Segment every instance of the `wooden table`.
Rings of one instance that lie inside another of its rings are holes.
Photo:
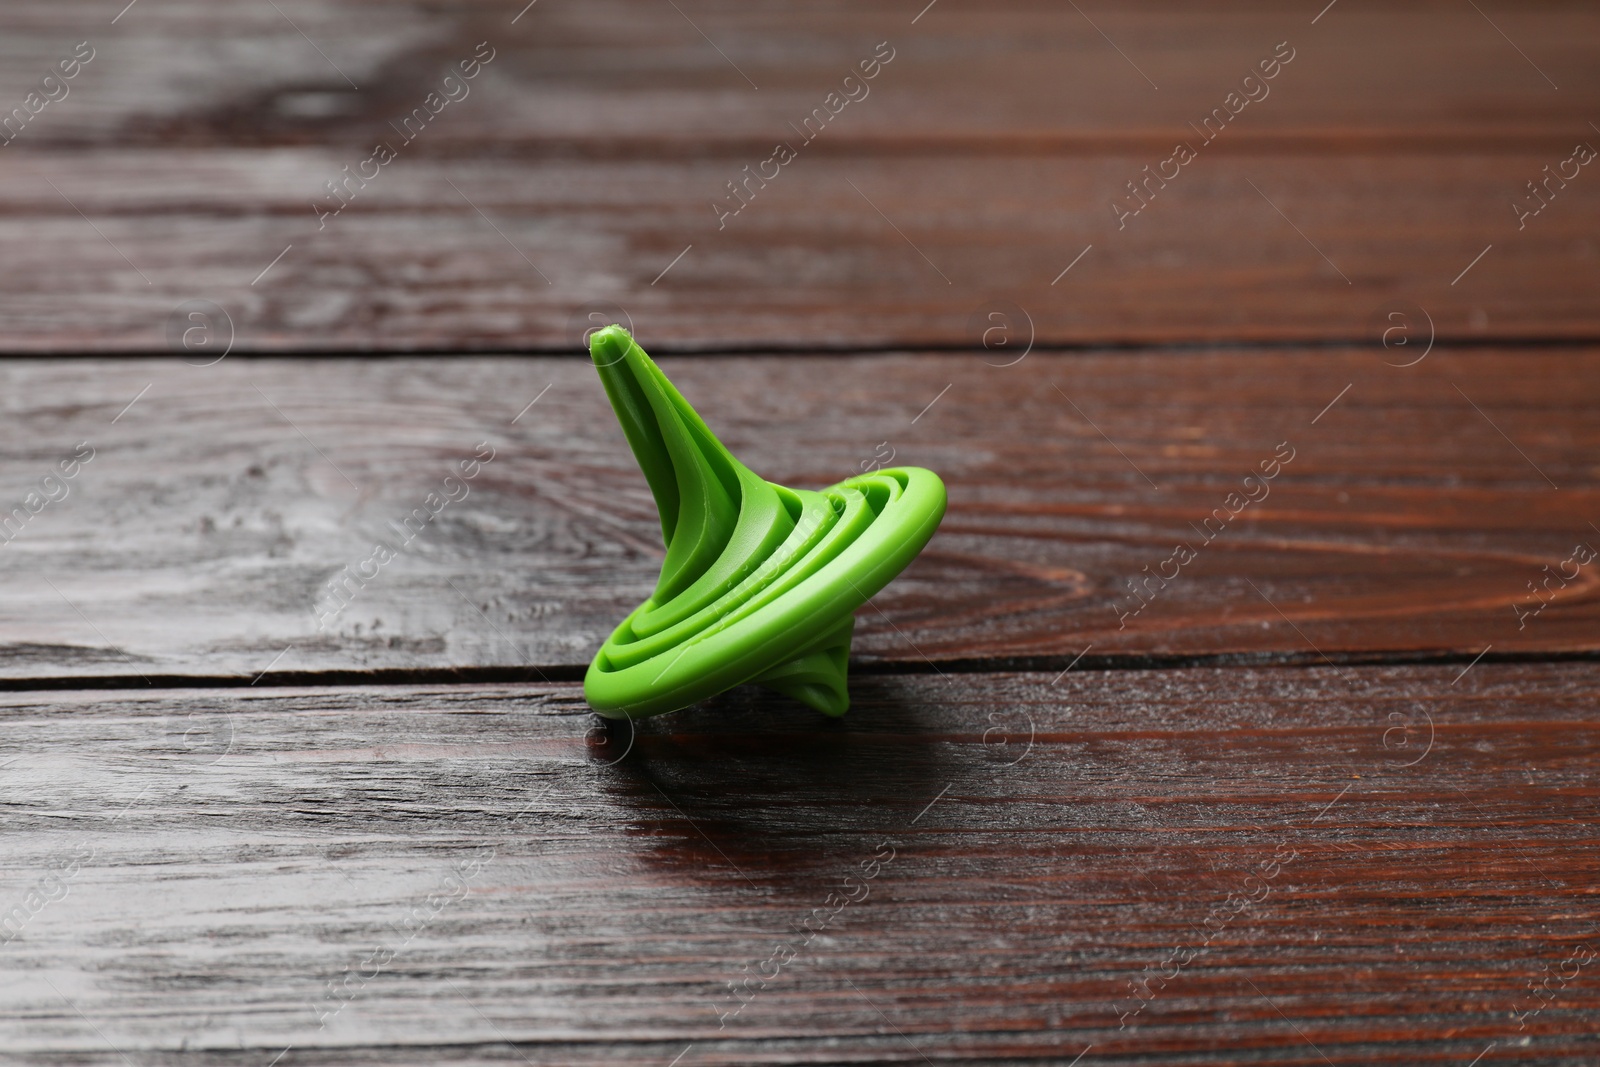
[[[0,1061],[56,1064],[579,1064],[1575,1065],[1600,1063],[1600,714],[1600,178],[1587,164],[1600,140],[1600,12],[1558,3],[1065,4],[632,2],[16,0],[0,14],[0,188],[2,247],[0,597]],[[852,711],[837,723],[750,689],[633,728],[601,725],[581,700],[581,672],[610,627],[650,591],[662,554],[653,505],[578,343],[589,324],[626,321],[736,454],[773,481],[817,487],[887,459],[940,471],[952,506],[929,550],[858,615]],[[468,455],[492,450],[472,488],[320,629],[321,592]]]

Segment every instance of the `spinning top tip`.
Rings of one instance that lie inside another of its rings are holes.
[[[595,331],[589,338],[589,347],[592,360],[598,366],[604,367],[624,358],[633,342],[630,333],[619,324],[612,324]]]

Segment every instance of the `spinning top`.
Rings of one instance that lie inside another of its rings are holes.
[[[655,592],[616,628],[588,667],[583,692],[596,713],[609,718],[640,718],[681,709],[738,685],[756,682],[834,717],[848,709],[847,662],[855,610],[892,580],[923,548],[943,517],[947,499],[942,481],[929,470],[913,467],[885,469],[847,479],[822,491],[794,490],[762,480],[732,456],[624,328],[612,325],[591,335],[591,355],[625,434],[652,492],[661,518],[666,553]]]

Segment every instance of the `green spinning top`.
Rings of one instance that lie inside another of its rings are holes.
[[[836,717],[848,709],[847,663],[855,610],[892,580],[925,546],[945,513],[946,495],[942,481],[928,469],[890,468],[848,479],[820,492],[791,489],[762,480],[732,456],[625,329],[614,324],[591,335],[591,357],[658,507],[667,550],[655,592],[616,628],[588,667],[583,692],[596,713],[609,718],[640,718],[677,710],[744,683],[761,684]]]

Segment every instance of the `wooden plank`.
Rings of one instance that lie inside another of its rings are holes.
[[[1400,302],[1425,307],[1441,340],[1600,337],[1593,292],[1600,281],[1600,249],[1585,234],[1600,228],[1600,196],[1576,181],[1520,229],[1512,197],[1571,149],[1553,143],[1547,152],[1494,155],[1215,156],[1198,158],[1131,219],[1112,214],[1139,205],[1126,187],[1155,156],[970,158],[945,155],[801,156],[731,219],[712,206],[743,163],[732,159],[591,161],[399,156],[335,217],[323,185],[371,150],[103,151],[0,156],[0,244],[22,250],[0,293],[0,350],[12,352],[174,351],[187,302],[207,299],[226,310],[237,351],[574,350],[590,309],[621,307],[658,345],[683,350],[850,348],[908,345],[978,348],[992,307],[1021,305],[1039,345],[1230,340],[1376,341],[1381,313]]]
[[[902,144],[1095,150],[1110,144],[1164,150],[1277,51],[1290,58],[1230,137],[1336,148],[1362,143],[1409,149],[1422,145],[1480,152],[1586,137],[1600,78],[1591,59],[1600,13],[1572,4],[1464,5],[1435,3],[1339,4],[1321,17],[1262,1],[1199,6],[1160,1],[1071,6],[1019,0],[979,4],[830,1],[798,7],[703,0],[673,6],[600,0],[580,4],[442,3],[419,0],[282,0],[276,5],[161,4],[132,7],[114,23],[99,0],[17,0],[0,13],[0,99],[19,102],[75,43],[88,37],[96,54],[63,98],[30,120],[19,144],[38,146],[216,146],[325,144],[358,148],[420,102],[450,68],[487,40],[494,58],[471,90],[485,101],[450,113],[428,139],[460,148],[555,149],[586,155],[639,151],[677,155],[770,147],[886,40],[893,58],[825,139],[836,148]]]
[[[952,507],[927,552],[861,614],[854,651],[862,664],[1013,663],[1058,670],[1082,652],[1146,662],[1168,656],[1408,657],[1593,653],[1600,647],[1596,567],[1577,546],[1600,546],[1595,475],[1600,350],[1436,348],[1413,367],[1423,339],[1406,348],[1032,354],[1007,367],[992,353],[670,358],[663,365],[730,447],[757,471],[778,482],[816,488],[884,462],[930,466],[948,481]],[[172,361],[0,362],[4,471],[0,515],[22,506],[21,533],[0,548],[0,676],[11,679],[303,676],[308,673],[491,668],[575,677],[609,629],[652,590],[662,551],[656,511],[586,359],[312,360],[229,359],[205,368]],[[443,480],[483,444],[494,453],[472,481],[447,490]],[[364,573],[341,610],[326,590],[345,567]],[[69,481],[43,480],[83,445],[95,452]],[[363,568],[381,538],[400,558]],[[430,492],[457,496],[429,518]],[[1171,563],[1182,543],[1196,558]]]
[[[240,351],[570,348],[583,313],[596,304],[622,305],[661,342],[691,348],[976,344],[973,316],[997,299],[1026,306],[1041,343],[1368,339],[1373,315],[1394,299],[1421,303],[1444,338],[1600,338],[1592,294],[1600,278],[1600,202],[1572,156],[1576,142],[1596,139],[1586,107],[1600,87],[1589,52],[1600,14],[1558,4],[1519,9],[1515,25],[1467,5],[1338,5],[1316,21],[1259,3],[1218,10],[1143,3],[1105,12],[1020,2],[969,9],[943,2],[914,22],[900,4],[835,4],[798,10],[728,3],[534,5],[516,23],[500,5],[424,4],[137,5],[110,25],[97,1],[8,4],[0,19],[0,101],[17,101],[86,34],[96,57],[0,153],[0,246],[13,250],[0,291],[0,352],[166,351],[173,309],[192,299],[212,299],[231,314]],[[756,167],[885,39],[895,58],[789,163],[743,189],[751,202],[730,219],[729,183]],[[406,141],[395,128],[481,40],[494,52],[466,93]],[[1295,58],[1209,143],[1193,130],[1284,39]],[[1178,139],[1198,143],[1196,160],[1143,187],[1152,201],[1130,220],[1116,214],[1141,203],[1127,188],[1171,157]],[[381,139],[397,158],[348,181],[344,210],[325,185],[362,170]],[[1528,183],[1564,166],[1537,217]]]
[[[885,677],[857,681],[855,708],[839,723],[746,691],[661,721],[602,743],[574,685],[3,694],[5,914],[15,916],[0,993],[0,1045],[31,1062],[340,1063],[1010,1063],[1153,1064],[1340,1064],[1593,1063],[1600,1026],[1592,769],[1600,753],[1595,664],[1447,666]]]

